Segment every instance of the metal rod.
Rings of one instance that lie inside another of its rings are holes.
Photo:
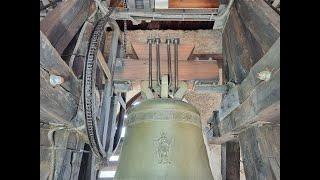
[[[160,77],[161,79],[160,75],[161,76],[160,59],[160,46],[159,48],[161,41],[159,37],[157,37],[156,39],[155,37],[156,49],[156,54],[157,70],[157,81],[159,86],[161,86]]]
[[[147,42],[149,46],[149,77],[148,75],[149,79],[149,88],[152,89],[152,37],[150,36],[147,41]]]
[[[171,61],[171,53],[170,49],[171,39],[168,37],[166,40],[167,47],[167,51],[168,65],[168,71],[169,77],[168,81],[169,79],[169,84],[168,86],[170,87],[172,83],[172,76]]]
[[[177,91],[178,87],[178,45],[180,41],[180,39],[179,38],[175,38],[173,39],[174,49],[174,74],[175,72],[174,80],[174,92]]]

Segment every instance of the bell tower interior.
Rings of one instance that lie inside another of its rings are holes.
[[[280,0],[87,0],[40,0],[40,180],[120,180],[161,179],[180,180],[194,179],[213,180],[249,180],[280,179]]]

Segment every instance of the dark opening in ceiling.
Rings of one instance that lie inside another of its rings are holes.
[[[133,25],[131,21],[127,21],[127,29],[130,30],[177,30],[189,30],[208,29],[212,29],[214,24],[214,22],[212,21],[153,21],[149,23],[143,21],[138,25]],[[120,28],[123,32],[123,22],[124,21],[121,20],[117,21]]]

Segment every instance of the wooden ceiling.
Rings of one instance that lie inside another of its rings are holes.
[[[218,8],[220,4],[219,0],[167,0],[168,2],[169,8],[176,9],[181,9],[186,8],[184,9],[195,8]],[[117,0],[111,0],[110,2],[110,6],[113,7],[117,6],[118,7],[123,7],[123,3],[122,1],[118,4],[119,1]],[[130,1],[136,1],[134,0],[127,0]],[[156,1],[158,0],[154,0]]]
[[[218,8],[220,3],[219,4],[219,0],[168,0],[169,6],[169,8]]]

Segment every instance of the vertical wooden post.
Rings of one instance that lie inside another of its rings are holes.
[[[226,180],[226,143],[222,144],[221,145],[221,172],[222,180]]]
[[[231,141],[223,144],[222,143],[221,150],[221,164],[222,162],[221,169],[222,179],[225,180],[240,180],[240,147],[238,142]]]
[[[227,142],[226,145],[226,180],[240,180],[240,147],[238,142]]]

